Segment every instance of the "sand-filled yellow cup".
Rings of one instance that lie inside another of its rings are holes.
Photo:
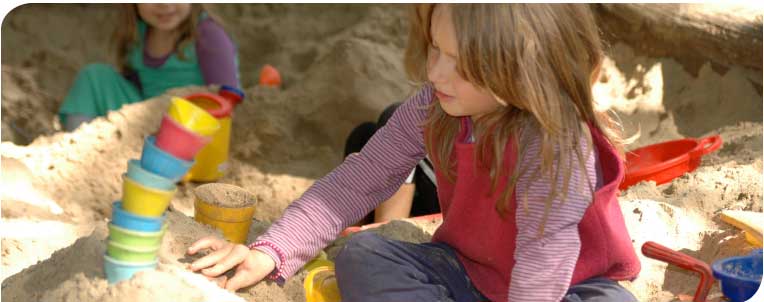
[[[188,129],[202,136],[211,136],[219,130],[220,124],[217,119],[202,108],[192,103],[185,99],[177,97],[173,97],[171,103],[168,113],[170,117]]]
[[[172,190],[162,190],[153,188],[143,185],[123,174],[123,191],[122,206],[124,210],[136,215],[152,217],[159,217],[164,213],[177,189],[175,186]]]
[[[242,188],[232,185],[216,183],[212,183],[197,187],[194,191],[196,197],[195,202],[194,215],[194,219],[199,222],[213,227],[220,230],[225,238],[232,243],[245,243],[255,210],[255,199],[253,195]]]

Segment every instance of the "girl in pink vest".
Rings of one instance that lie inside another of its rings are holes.
[[[191,255],[208,248],[214,252],[192,263],[190,268],[213,278],[236,266],[237,274],[221,284],[232,291],[269,277],[282,283],[335,238],[346,227],[364,216],[396,191],[416,164],[427,155],[435,165],[439,200],[444,220],[430,243],[416,244],[391,240],[369,233],[354,235],[336,257],[336,277],[344,301],[636,301],[632,295],[614,281],[634,279],[640,268],[617,201],[617,188],[624,171],[618,136],[609,117],[594,111],[591,86],[598,73],[602,55],[598,32],[588,6],[579,4],[465,4],[418,5],[412,16],[411,32],[405,58],[410,79],[422,83],[418,92],[404,103],[359,153],[348,156],[343,164],[317,182],[285,210],[284,215],[250,246],[230,244],[218,238],[204,238],[188,248]]]

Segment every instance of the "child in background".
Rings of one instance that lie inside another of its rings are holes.
[[[429,155],[436,169],[438,194],[444,220],[430,243],[417,244],[387,239],[369,232],[352,236],[335,259],[337,284],[345,301],[637,301],[629,292],[614,281],[634,279],[641,269],[617,201],[618,186],[625,174],[620,142],[610,118],[594,110],[591,86],[596,79],[603,56],[598,33],[590,8],[582,4],[419,4],[413,17],[406,55],[407,71],[412,80],[422,83],[421,89],[401,106],[382,129],[376,133],[360,152],[349,156],[339,167],[317,182],[250,246],[234,245],[213,237],[203,238],[189,247],[189,255],[210,247],[213,252],[189,265],[191,269],[213,278],[236,266],[236,274],[223,285],[233,290],[256,283],[267,276],[281,282],[296,273],[300,267],[336,238],[340,231],[369,212],[396,191],[418,161]]]
[[[120,109],[123,105],[137,102],[160,95],[168,89],[181,86],[218,84],[239,87],[235,45],[217,20],[208,14],[202,4],[143,4],[123,4],[121,20],[115,31],[114,38],[118,65],[116,69],[107,64],[90,64],[81,70],[59,110],[59,116],[65,131],[72,131],[81,124],[100,116],[104,116],[110,111]]]
[[[440,209],[437,197],[435,173],[432,164],[429,159],[425,158],[418,163],[398,190],[387,200],[383,202],[374,210],[356,224],[361,225],[371,223],[383,222],[395,219],[439,213]],[[362,123],[353,129],[347,138],[344,150],[344,157],[360,151],[374,134],[385,125],[401,103],[394,103],[386,108],[379,116],[377,123],[369,122]]]

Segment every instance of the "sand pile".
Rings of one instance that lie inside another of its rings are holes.
[[[182,269],[189,260],[183,254],[189,244],[213,231],[193,222],[193,191],[199,184],[182,184],[172,203],[171,223],[160,253],[160,269],[115,286],[107,286],[101,271],[106,219],[110,216],[110,204],[121,195],[120,175],[125,172],[128,158],[138,158],[144,138],[156,130],[171,95],[216,88],[192,87],[176,90],[149,101],[124,107],[71,133],[55,133],[54,113],[78,68],[90,61],[103,60],[113,10],[107,5],[25,5],[13,11],[4,21],[2,67],[3,133],[2,154],[3,187],[2,298],[23,301],[95,300],[118,301],[153,301],[151,295],[171,294],[174,301],[214,301],[224,293],[202,278]],[[406,30],[405,13],[397,6],[338,5],[214,5],[239,45],[242,79],[248,98],[235,110],[229,174],[219,182],[240,186],[255,195],[257,210],[249,239],[253,239],[316,179],[340,163],[343,140],[356,123],[373,120],[386,105],[403,99],[411,90],[406,81],[401,63]],[[636,249],[650,239],[709,261],[733,254],[744,254],[748,248],[739,234],[715,218],[721,209],[762,210],[762,111],[760,71],[733,67],[722,74],[704,65],[696,76],[687,73],[674,59],[642,57],[625,44],[615,44],[610,50],[595,93],[601,109],[614,109],[623,120],[627,134],[641,130],[642,135],[631,148],[670,139],[720,134],[726,143],[721,150],[704,158],[701,168],[666,185],[640,184],[622,194],[621,203]],[[643,272],[635,282],[627,284],[642,301],[670,301],[681,294],[692,294],[696,277],[656,261],[643,258]],[[240,298],[270,301],[302,301],[302,275],[297,275],[283,289],[268,281],[239,293]],[[440,222],[397,221],[374,231],[394,238],[417,242],[428,241]],[[260,65],[267,63],[277,66],[285,79],[283,90],[255,87]],[[81,35],[73,36],[55,24],[68,24],[93,34],[86,50],[76,44]],[[341,238],[326,250],[332,256],[345,240]],[[36,22],[43,12],[57,22]],[[58,32],[57,38],[34,40]],[[21,132],[12,129],[37,123]],[[20,139],[19,133],[29,133],[30,139]]]
[[[715,73],[708,62],[702,66],[697,76],[693,76],[672,58],[651,58],[638,55],[627,45],[619,43],[612,46],[594,93],[600,109],[614,110],[621,119],[626,134],[641,133],[628,150],[663,141],[688,137],[698,138],[719,134],[725,143],[721,149],[704,157],[700,167],[696,171],[684,175],[667,184],[657,186],[653,183],[640,183],[623,192],[620,198],[623,213],[637,252],[645,241],[653,241],[688,254],[708,263],[729,256],[747,254],[752,248],[739,233],[718,219],[718,213],[725,209],[762,211],[762,175],[761,72],[733,66],[725,74]],[[638,252],[642,265],[640,276],[633,282],[623,282],[637,297],[639,301],[675,301],[679,295],[693,295],[699,280],[694,274],[645,257]],[[715,285],[709,297],[718,297],[720,289]]]
[[[282,289],[270,282],[264,282],[241,293],[239,297],[219,288],[202,277],[184,269],[185,265],[197,258],[184,255],[187,248],[194,240],[217,233],[213,229],[196,223],[189,217],[175,211],[170,211],[167,218],[169,225],[159,253],[160,264],[158,270],[139,274],[129,281],[109,286],[104,278],[102,266],[108,232],[105,223],[98,223],[91,235],[79,239],[72,245],[53,254],[49,259],[5,280],[3,284],[2,298],[12,301],[169,301],[239,301],[252,300],[277,301],[297,301],[304,300],[300,276],[295,277]],[[250,236],[256,236],[266,229],[268,224],[264,223],[255,223],[250,232]]]

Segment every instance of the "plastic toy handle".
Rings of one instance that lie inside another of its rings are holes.
[[[701,152],[700,156],[708,154],[717,150],[722,146],[722,140],[720,135],[715,135],[696,140],[698,143],[698,148],[700,148]]]
[[[697,273],[700,275],[700,280],[693,299],[694,302],[705,302],[709,292],[715,280],[712,273],[711,269],[708,264],[695,258],[680,252],[675,251],[657,243],[649,241],[642,245],[641,249],[643,254],[650,258],[666,262]]]

